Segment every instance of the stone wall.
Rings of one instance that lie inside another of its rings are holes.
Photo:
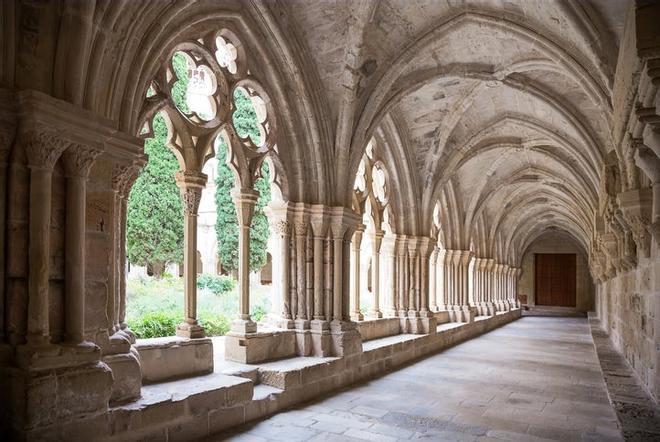
[[[603,283],[597,284],[596,309],[602,326],[609,334],[617,350],[621,352],[640,379],[645,387],[657,402],[660,397],[660,372],[658,368],[660,353],[657,346],[660,329],[660,261],[656,252],[655,258],[641,262],[636,269],[619,275]]]
[[[556,232],[551,232],[541,236],[533,242],[524,255],[522,262],[522,273],[519,282],[518,295],[527,295],[527,301],[528,305],[536,305],[535,298],[535,267],[534,254],[539,253],[573,253],[577,255],[576,264],[576,309],[585,312],[590,311],[594,309],[594,303],[595,291],[593,283],[589,270],[587,257],[582,247],[572,238],[564,233]]]

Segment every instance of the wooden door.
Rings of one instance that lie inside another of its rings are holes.
[[[536,304],[540,305],[553,306],[576,307],[576,254],[535,254],[535,284]]]

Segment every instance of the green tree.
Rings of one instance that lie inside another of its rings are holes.
[[[238,268],[238,228],[236,212],[230,193],[234,185],[234,174],[225,163],[227,147],[222,140],[217,146],[218,171],[216,179],[216,198],[217,212],[216,231],[218,242],[218,255],[223,268],[230,271]],[[267,243],[269,234],[267,217],[264,212],[264,208],[271,200],[268,165],[264,163],[262,167],[262,177],[256,180],[254,187],[259,193],[250,230],[250,255],[249,266],[251,271],[257,271],[265,265],[267,258]],[[249,98],[238,89],[234,95],[236,109],[233,115],[234,126],[241,137],[249,136],[254,142],[259,143],[259,126],[255,111]]]
[[[183,258],[183,214],[181,198],[173,175],[180,168],[177,159],[166,145],[168,130],[164,119],[159,113],[154,119],[152,124],[154,137],[145,141],[145,152],[149,158],[147,164],[134,184],[129,196],[127,211],[127,255],[130,263],[151,268],[156,277],[160,277],[166,265],[172,262],[181,262]],[[179,80],[174,85],[172,93],[175,103],[181,111],[187,112],[186,93],[188,80],[187,73],[187,62],[182,54],[176,54],[173,59],[173,67]]]

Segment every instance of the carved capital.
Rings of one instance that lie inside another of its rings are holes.
[[[278,220],[272,223],[271,223],[270,227],[275,234],[281,237],[285,236],[289,236],[291,233],[291,226],[289,222],[285,220]]]
[[[232,189],[231,194],[232,198],[236,206],[237,218],[240,226],[245,227],[249,227],[251,223],[254,212],[254,210],[258,197],[258,192],[252,189]]]
[[[307,235],[308,229],[308,223],[306,219],[299,219],[294,222],[294,227],[295,235],[299,237],[303,237]]]
[[[32,130],[24,132],[20,135],[20,143],[25,148],[28,166],[31,168],[38,168],[52,170],[55,164],[62,154],[71,144],[71,142],[62,138],[50,131],[46,130]]]
[[[16,129],[13,126],[9,127],[0,129],[0,165],[5,164],[8,160],[9,155],[14,137],[14,129]]]
[[[182,199],[183,205],[184,215],[193,216],[197,215],[203,189],[195,186],[188,186],[180,188]]]
[[[111,186],[114,192],[116,192],[120,197],[125,198],[127,197],[134,182],[137,178],[142,167],[140,164],[125,164],[115,163],[113,167],[112,173]]]
[[[90,170],[96,158],[101,154],[100,150],[95,149],[79,144],[72,144],[63,154],[65,171],[68,177],[74,177],[87,178]]]

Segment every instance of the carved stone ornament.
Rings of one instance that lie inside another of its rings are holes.
[[[63,153],[64,159],[64,166],[67,175],[73,177],[80,177],[85,178],[87,177],[95,159],[101,154],[101,150],[94,149],[84,145],[78,144],[73,144]]]
[[[185,187],[181,189],[181,193],[183,201],[183,207],[185,215],[197,215],[201,199],[202,193],[202,188],[190,186],[191,187]]]
[[[25,149],[27,158],[28,166],[32,168],[40,168],[52,170],[55,164],[62,154],[71,144],[71,142],[62,138],[50,131],[46,130],[25,131],[20,136],[21,144]]]
[[[283,236],[290,235],[291,231],[291,226],[289,222],[285,220],[280,220],[276,221],[271,224],[271,228],[275,234],[279,236]]]
[[[4,129],[0,129],[0,164],[6,163],[8,159],[11,147],[14,136],[13,130],[11,131]]]

